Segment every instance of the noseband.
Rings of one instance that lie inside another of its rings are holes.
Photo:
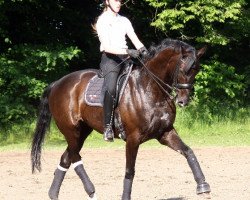
[[[174,88],[181,89],[192,89],[193,88],[193,84],[186,84],[176,83],[178,84],[174,85]]]

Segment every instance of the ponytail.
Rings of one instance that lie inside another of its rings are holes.
[[[98,35],[97,34],[96,25],[97,21],[100,16],[99,16],[95,19],[94,24],[91,24],[91,26],[93,30],[94,34]],[[104,0],[102,4],[99,6],[104,8],[103,9],[103,10],[101,14],[105,12],[107,9],[108,5],[107,5],[105,0]]]

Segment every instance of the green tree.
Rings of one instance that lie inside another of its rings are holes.
[[[178,1],[170,0],[144,0],[151,6],[155,8],[156,13],[151,25],[163,32],[168,36],[182,39],[198,47],[202,44],[207,44],[208,50],[206,57],[202,60],[203,72],[198,75],[198,79],[196,83],[196,100],[201,103],[211,105],[211,108],[216,105],[215,101],[220,101],[227,105],[237,106],[245,102],[247,87],[249,90],[249,35],[250,31],[249,10],[249,5],[243,0],[204,0],[190,1],[182,0]]]
[[[7,1],[0,1],[0,98],[0,127],[21,121],[34,116],[43,89],[50,83],[56,80],[69,72],[87,67],[95,67],[97,54],[95,53],[97,49],[97,40],[91,30],[91,20],[94,20],[94,16],[97,11],[96,2],[91,1],[87,1],[87,8],[85,4],[86,1],[78,1],[74,2],[63,0],[54,1],[54,0],[43,1],[39,0],[11,0]]]
[[[0,127],[23,120],[34,117],[41,93],[46,86],[64,75],[73,71],[86,68],[97,68],[100,61],[99,42],[91,27],[102,10],[99,6],[100,0],[46,0],[0,0]],[[142,1],[126,1],[121,14],[125,14],[133,23],[136,33],[148,48],[152,42],[157,43],[165,37],[170,37],[186,41],[197,48],[205,44],[208,46],[208,50],[202,61],[203,70],[197,77],[195,96],[197,102],[214,108],[218,102],[224,102],[228,105],[241,105],[245,99],[246,91],[250,91],[249,41],[250,25],[249,2],[242,0],[224,0],[220,1],[204,0],[191,1],[181,0],[146,0]]]

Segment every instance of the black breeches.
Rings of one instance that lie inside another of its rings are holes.
[[[105,91],[109,91],[108,92],[113,98],[115,98],[116,92],[116,86],[117,80],[119,73],[115,72],[109,72],[104,78],[103,90]]]
[[[116,92],[116,87],[117,79],[119,75],[121,69],[123,65],[124,64],[119,64],[123,61],[120,58],[113,56],[112,57],[107,55],[108,54],[103,53],[100,66],[101,71],[104,78],[103,89],[102,87],[103,95],[106,91],[114,98],[115,98]]]

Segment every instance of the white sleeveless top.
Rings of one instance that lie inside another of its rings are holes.
[[[125,17],[118,14],[115,16],[111,15],[107,12],[103,12],[100,16],[97,21],[96,26],[97,33],[101,44],[100,45],[100,51],[102,52],[104,49],[102,45],[103,41],[104,41],[108,42],[110,46],[121,49],[126,49],[128,48],[125,35],[132,32],[134,32],[134,30],[131,23],[128,18]]]

